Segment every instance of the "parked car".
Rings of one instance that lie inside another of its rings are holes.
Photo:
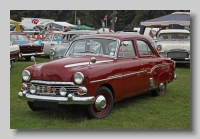
[[[20,56],[20,52],[19,45],[14,45],[10,44],[10,70],[12,67],[12,62],[13,62],[17,61]]]
[[[27,36],[25,33],[17,32],[10,32],[10,41],[11,41],[13,45],[19,45],[20,52],[20,56],[25,58],[26,60],[30,60],[31,56],[38,56],[43,54],[43,45],[38,44],[34,43],[31,43],[31,41]],[[20,43],[21,40],[21,45]]]
[[[158,40],[156,48],[159,53],[160,54],[165,57],[176,61],[176,63],[190,63],[190,32],[189,30],[181,29],[168,29],[166,30],[161,30],[159,33],[157,38]]]
[[[49,53],[50,49],[55,45],[63,43],[62,42],[63,35],[67,33],[66,32],[60,31],[53,31],[49,32],[46,36],[45,34],[45,37],[42,43],[44,44],[44,51],[43,49],[44,55],[48,55],[49,57]],[[57,41],[58,38],[60,41]],[[37,41],[36,42],[37,44]]]
[[[63,57],[71,41],[80,36],[84,35],[97,34],[98,32],[99,31],[89,30],[72,30],[74,31],[70,31],[66,32],[67,33],[63,36],[62,43],[60,44],[58,44],[52,47],[49,52],[50,56],[50,60],[52,61],[53,60],[59,59]]]
[[[71,43],[65,54],[65,58],[44,63],[35,64],[24,69],[22,73],[22,81],[21,90],[18,94],[19,98],[26,100],[31,110],[35,111],[44,108],[56,108],[62,105],[67,105],[76,104],[85,108],[86,112],[90,118],[103,118],[109,115],[113,107],[113,103],[129,97],[132,97],[146,92],[151,91],[154,96],[163,96],[166,92],[167,84],[176,79],[175,68],[175,61],[161,57],[148,39],[149,38],[139,34],[111,33],[109,34],[102,34],[84,35],[77,38]]]

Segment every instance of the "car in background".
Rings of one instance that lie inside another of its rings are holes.
[[[12,67],[12,63],[18,60],[20,57],[21,56],[20,53],[19,45],[16,45],[10,44],[10,70]]]
[[[67,34],[63,35],[62,43],[60,44],[58,44],[51,48],[49,52],[50,56],[50,60],[52,61],[53,60],[59,59],[63,57],[71,41],[72,41],[76,38],[83,35],[97,34],[98,32],[99,31],[91,30],[72,30],[74,31],[69,31],[65,33]]]
[[[49,52],[52,47],[54,47],[54,45],[61,44],[62,44],[62,40],[63,36],[67,33],[66,32],[60,31],[50,31],[49,33],[45,35],[45,37],[42,42],[44,46],[44,51],[43,49],[44,55],[50,56],[48,55],[50,55]],[[37,41],[36,42],[37,44]]]
[[[109,115],[113,108],[113,104],[121,100],[151,91],[153,96],[163,96],[166,92],[167,84],[172,82],[176,77],[175,71],[176,63],[172,60],[161,57],[145,35],[125,33],[108,33],[106,34],[102,34],[82,35],[71,42],[69,47],[66,52],[64,58],[44,63],[36,64],[25,68],[22,72],[22,82],[20,91],[18,93],[18,97],[26,101],[30,109],[34,111],[41,110],[41,108],[59,108],[59,106],[68,105],[72,105],[74,104],[85,108],[85,111],[89,118],[104,118]]]
[[[24,57],[28,62],[31,58],[31,56],[39,56],[43,54],[43,47],[42,43],[41,45],[37,43],[36,45],[36,43],[32,43],[32,40],[28,38],[26,34],[22,32],[10,32],[10,41],[11,41],[13,45],[19,45],[20,53],[20,57]]]
[[[185,29],[165,29],[160,31],[158,35],[157,40],[158,40],[156,48],[159,53],[160,54],[164,57],[171,59],[175,61],[177,62],[175,63],[190,63],[190,31]]]

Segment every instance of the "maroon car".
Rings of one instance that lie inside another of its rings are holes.
[[[25,58],[26,60],[30,60],[31,56],[43,55],[41,54],[43,54],[43,50],[44,46],[42,43],[41,45],[38,43],[39,44],[35,43],[31,43],[31,41],[27,36],[25,33],[19,32],[10,32],[10,41],[11,41],[13,45],[19,45],[20,51],[20,56]],[[22,43],[20,42],[21,40],[22,42]]]
[[[70,45],[63,58],[49,62],[37,64],[35,64],[24,69],[22,73],[22,81],[21,90],[18,94],[19,98],[26,100],[31,110],[35,111],[44,108],[56,108],[63,105],[77,104],[85,107],[88,116],[92,118],[105,118],[111,111],[114,103],[123,99],[131,97],[150,91],[152,92],[153,96],[161,96],[165,94],[167,85],[169,83],[176,79],[175,68],[176,65],[174,61],[166,58],[161,57],[153,46],[149,39],[142,35],[136,34],[131,34],[114,33],[110,34],[100,34],[86,35],[75,39]]]

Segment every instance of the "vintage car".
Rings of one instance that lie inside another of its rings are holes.
[[[43,47],[42,43],[40,46],[40,44],[32,43],[32,40],[29,39],[25,33],[19,32],[10,32],[10,41],[11,41],[13,45],[19,45],[20,53],[20,57],[24,57],[27,61],[30,60],[31,56],[38,56],[43,54]]]
[[[50,56],[50,60],[52,61],[53,60],[59,59],[63,57],[71,41],[80,36],[83,35],[97,34],[98,32],[99,31],[89,30],[74,30],[70,31],[66,32],[67,33],[63,36],[64,38],[62,39],[62,43],[60,44],[58,44],[51,48],[49,52]]]
[[[49,56],[49,52],[50,50],[53,46],[58,44],[62,44],[62,39],[64,35],[65,33],[66,35],[66,32],[60,31],[52,31],[48,33],[43,40],[43,42],[42,42],[44,45],[44,51],[43,49],[44,55],[45,55]],[[37,41],[36,42],[37,44]]]
[[[35,64],[24,69],[22,73],[22,80],[21,89],[18,93],[19,98],[26,100],[31,110],[35,111],[44,108],[58,108],[59,106],[75,104],[83,107],[90,118],[103,118],[109,115],[113,107],[114,103],[123,99],[141,94],[146,92],[151,91],[154,96],[163,96],[166,92],[167,84],[173,81],[176,77],[175,71],[176,63],[172,60],[160,56],[156,50],[144,35],[134,34],[110,33],[112,34],[102,34],[84,35],[75,39],[70,45],[63,58],[49,62],[37,64],[34,58]]]
[[[19,45],[14,45],[10,44],[10,70],[12,67],[12,62],[14,62],[18,60],[19,57],[20,59],[20,52]]]
[[[160,30],[160,31],[157,38],[158,40],[156,48],[159,53],[160,54],[165,57],[173,60],[177,62],[175,63],[190,63],[190,31],[185,29],[166,29],[164,30]]]

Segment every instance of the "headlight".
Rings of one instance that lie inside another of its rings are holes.
[[[49,54],[52,56],[54,56],[56,53],[54,48],[52,48],[51,50],[50,48]]]
[[[82,84],[84,81],[84,75],[80,72],[76,72],[74,75],[74,79],[75,83],[80,84]]]
[[[30,80],[31,76],[29,71],[28,70],[24,70],[22,73],[22,76],[23,80],[28,81]]]
[[[161,45],[157,45],[157,50],[160,51],[161,51],[162,47]]]

